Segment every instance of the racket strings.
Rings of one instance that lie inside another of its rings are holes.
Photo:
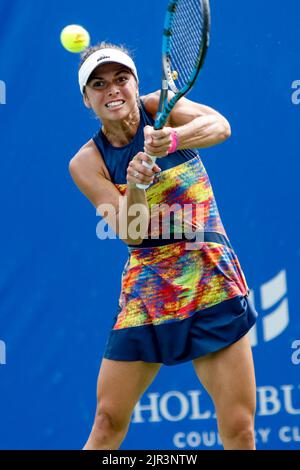
[[[172,29],[172,35],[170,39],[170,60],[171,72],[176,72],[176,77],[175,84],[178,89],[182,88],[189,82],[194,71],[197,66],[203,45],[203,36],[204,20],[203,9],[201,0],[178,0],[177,7],[173,18]]]

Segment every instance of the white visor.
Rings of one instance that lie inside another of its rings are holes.
[[[95,52],[88,57],[82,65],[79,70],[79,83],[80,89],[82,94],[92,72],[98,67],[103,64],[108,63],[118,63],[123,65],[127,67],[131,70],[137,81],[138,81],[138,77],[136,67],[132,59],[125,53],[119,50],[115,49],[110,49],[101,49]]]

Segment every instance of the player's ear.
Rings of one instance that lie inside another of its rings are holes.
[[[88,97],[86,91],[84,91],[83,98],[84,105],[88,108],[91,109],[91,105]]]

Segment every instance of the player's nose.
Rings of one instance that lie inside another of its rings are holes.
[[[114,84],[112,84],[109,89],[108,92],[109,96],[111,96],[118,95],[120,92],[116,85]]]

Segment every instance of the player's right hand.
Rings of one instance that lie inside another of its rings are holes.
[[[168,151],[172,144],[172,137],[171,139],[172,127],[165,127],[162,129],[156,130],[150,126],[145,126],[144,131],[144,139],[145,145],[144,149],[146,153],[157,158],[164,157],[168,155]]]
[[[147,168],[142,162],[145,161],[148,165],[152,166],[153,162],[151,158],[143,152],[139,152],[130,162],[127,169],[127,182],[137,184],[150,185],[153,181],[155,175],[161,171],[161,168],[155,163],[151,169]]]

